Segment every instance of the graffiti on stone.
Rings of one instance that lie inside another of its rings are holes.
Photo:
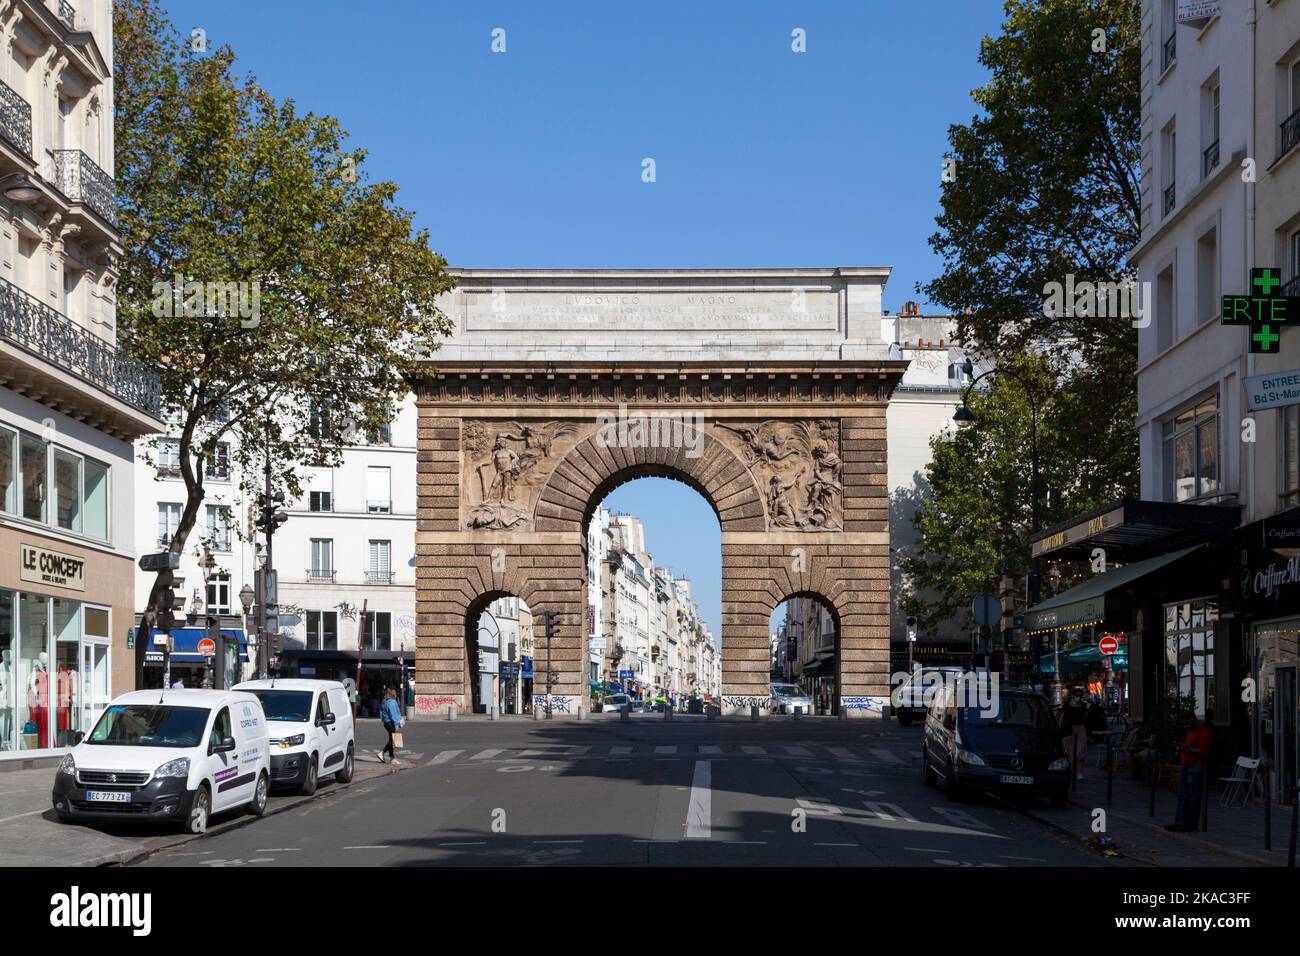
[[[888,703],[888,698],[869,696],[845,696],[840,698],[840,706],[842,710],[853,711],[864,711],[877,712],[883,714],[884,706]]]

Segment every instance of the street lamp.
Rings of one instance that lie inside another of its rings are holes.
[[[975,418],[967,403],[971,391],[978,382],[988,376],[999,373],[1007,375],[1016,381],[1024,388],[1031,412],[1031,478],[1030,482],[1031,506],[1031,535],[1041,530],[1039,495],[1039,461],[1037,435],[1038,407],[1032,387],[1020,374],[1010,369],[993,367],[974,377],[973,364],[968,356],[961,367],[962,377],[969,380],[962,393],[961,405],[953,415],[953,420],[960,428],[974,423]],[[1028,584],[1028,608],[1037,605],[1040,599],[1040,558],[1032,557]],[[1036,663],[1041,655],[1041,638],[1035,637],[1030,650]]]
[[[6,197],[12,201],[27,203],[39,198],[42,194],[41,190],[23,173],[19,172],[0,177],[0,186],[3,190]]]

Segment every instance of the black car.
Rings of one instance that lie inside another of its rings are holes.
[[[924,782],[931,787],[941,783],[946,793],[956,798],[964,789],[1048,797],[1054,806],[1063,807],[1067,804],[1070,766],[1062,748],[1048,699],[1033,690],[992,688],[993,693],[977,694],[966,683],[943,685],[934,695],[926,716],[922,752]]]

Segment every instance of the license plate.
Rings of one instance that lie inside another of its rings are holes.
[[[127,803],[131,802],[131,794],[128,792],[114,791],[87,791],[86,798],[88,802],[123,803]]]
[[[999,775],[999,782],[1005,784],[1033,785],[1035,779],[1031,776],[1019,775]]]

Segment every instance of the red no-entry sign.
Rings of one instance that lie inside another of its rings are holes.
[[[198,643],[197,650],[200,655],[207,656],[215,656],[216,652],[216,642],[209,638],[203,638]]]
[[[1101,639],[1099,643],[1099,649],[1102,654],[1107,655],[1112,655],[1118,650],[1119,644],[1118,640],[1112,636],[1106,636]]]

